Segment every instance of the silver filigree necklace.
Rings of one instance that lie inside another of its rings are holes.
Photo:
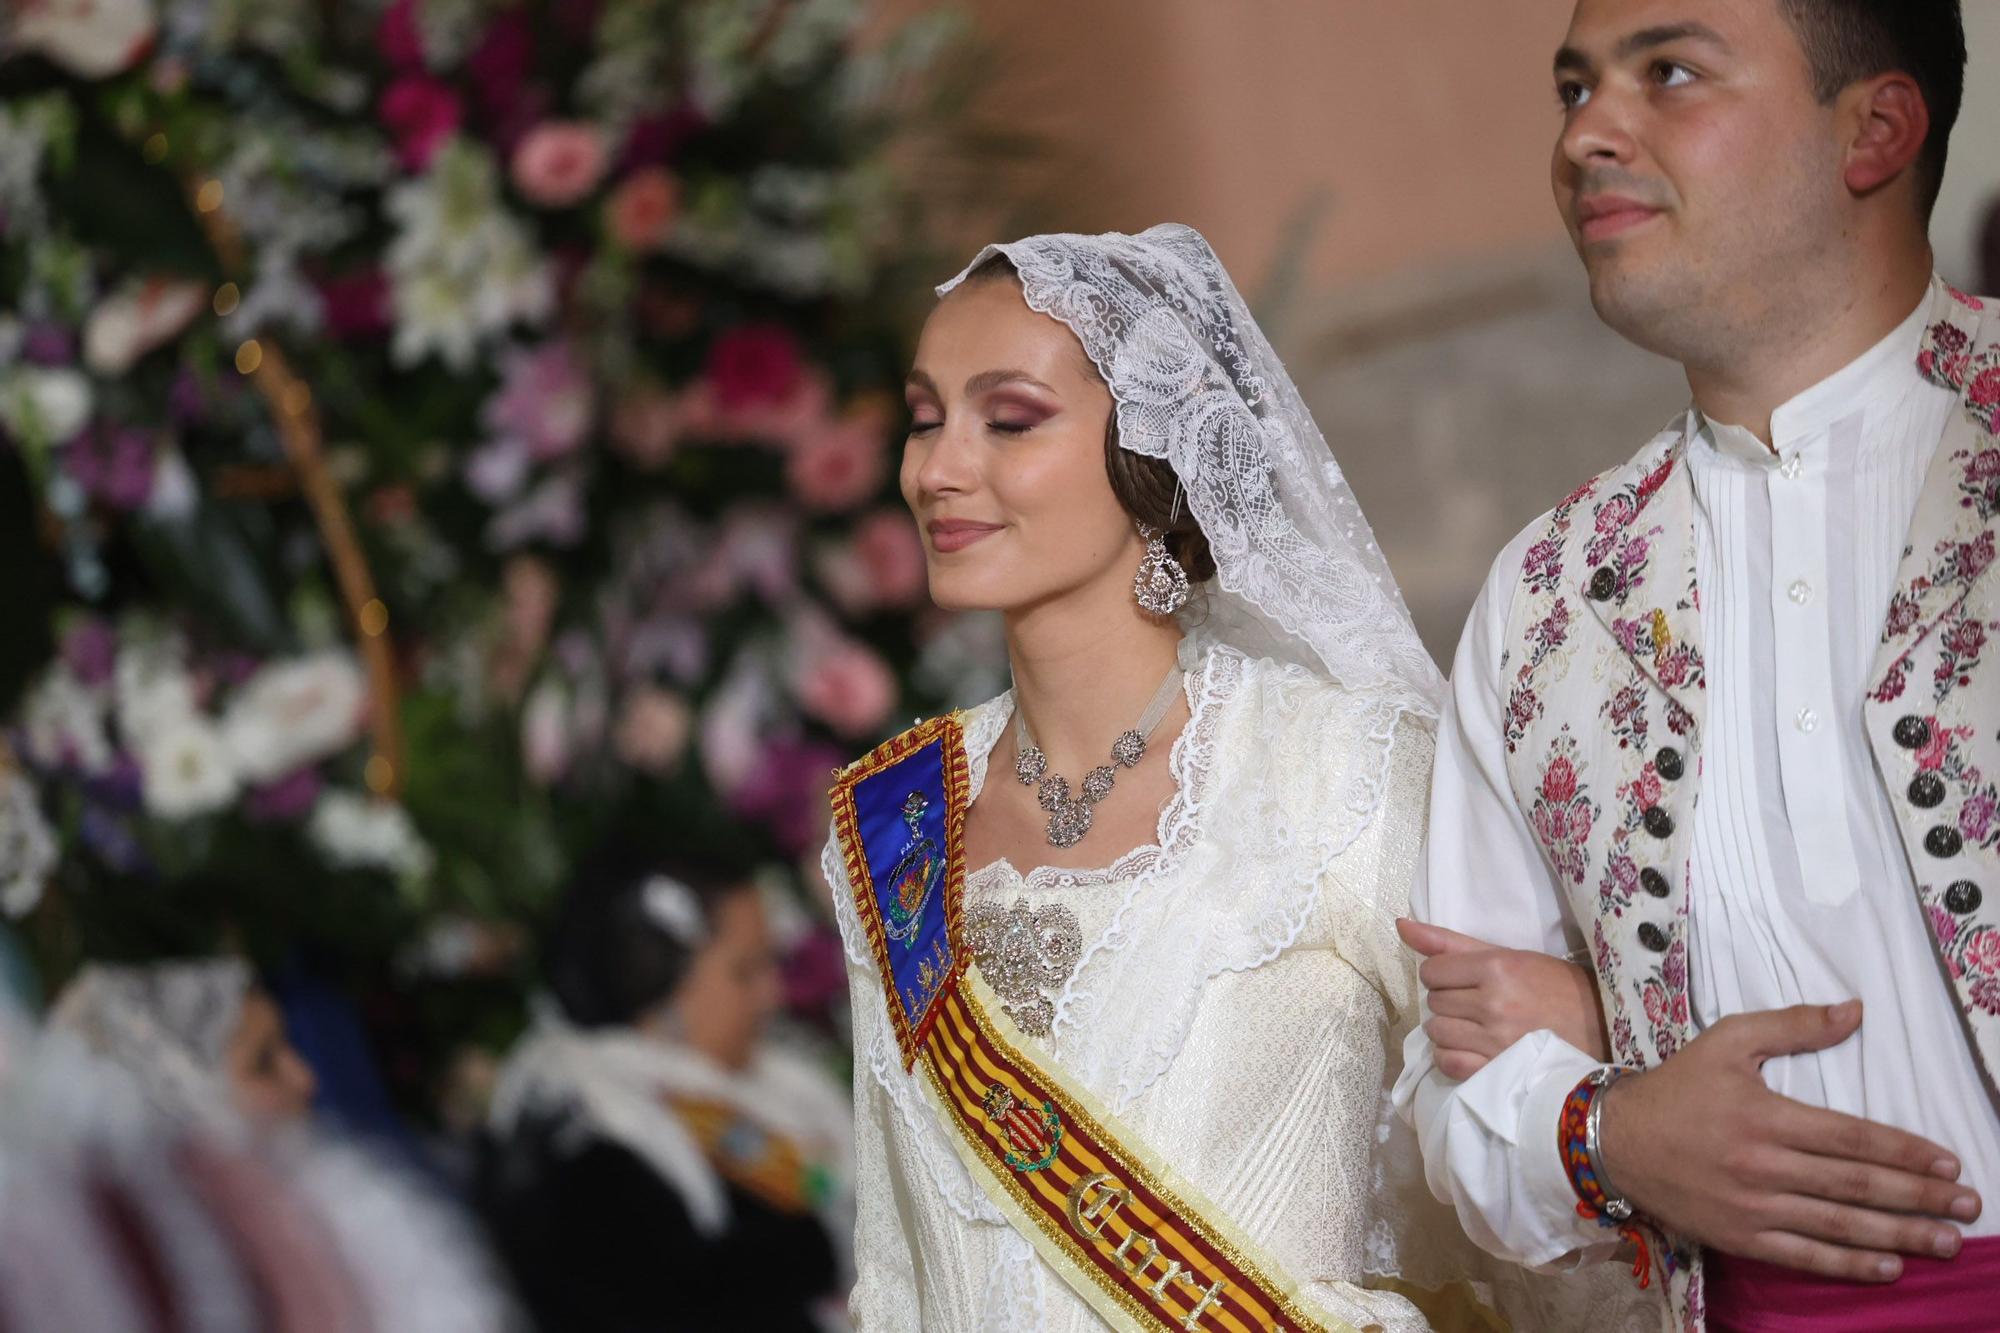
[[[1108,797],[1113,789],[1119,768],[1133,768],[1144,759],[1149,739],[1164,718],[1181,685],[1184,674],[1177,663],[1166,675],[1135,727],[1119,735],[1110,748],[1111,763],[1091,769],[1082,780],[1079,791],[1073,794],[1067,778],[1049,772],[1046,755],[1034,742],[1024,715],[1016,706],[1017,779],[1023,786],[1036,786],[1038,805],[1050,814],[1045,837],[1056,848],[1071,848],[1088,833],[1094,820],[1094,806]]]

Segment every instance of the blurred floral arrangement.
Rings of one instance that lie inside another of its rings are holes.
[[[469,967],[468,922],[533,923],[575,853],[605,832],[634,829],[683,850],[731,836],[795,883],[822,835],[827,771],[910,714],[993,684],[988,632],[927,608],[920,544],[894,493],[892,445],[907,323],[887,294],[912,291],[921,209],[892,163],[899,142],[934,128],[926,77],[955,39],[945,20],[867,34],[858,0],[15,0],[0,27],[0,470],[19,473],[23,528],[47,577],[24,570],[5,611],[12,655],[0,664],[0,901],[54,974],[83,954],[200,945],[189,934],[223,928],[264,952],[300,947],[445,971]],[[840,970],[802,892],[794,1002],[837,1010]]]

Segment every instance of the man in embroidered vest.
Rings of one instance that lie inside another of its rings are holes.
[[[2000,572],[2000,311],[1935,279],[1927,231],[1964,85],[1964,32],[1956,0],[1580,0],[1554,72],[1565,116],[1554,163],[1555,193],[1607,325],[1685,367],[1694,407],[1632,459],[1583,485],[1511,543],[1492,570],[1460,645],[1435,773],[1427,861],[1413,905],[1420,920],[1499,945],[1593,962],[1610,1049],[1585,1053],[1546,1031],[1456,1064],[1467,975],[1510,956],[1419,925],[1431,1022],[1412,1038],[1398,1099],[1420,1129],[1431,1186],[1487,1248],[1527,1265],[1556,1266],[1625,1251],[1689,1330],[2000,1328],[2000,1209],[1980,1211],[2000,1186]]]

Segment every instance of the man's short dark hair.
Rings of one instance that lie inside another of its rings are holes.
[[[1782,0],[1784,11],[1801,38],[1821,101],[1830,102],[1854,83],[1897,70],[1914,78],[1926,101],[1932,120],[1929,136],[1916,165],[1919,208],[1927,222],[1942,187],[1951,135],[1962,107],[1967,51],[1960,0]]]

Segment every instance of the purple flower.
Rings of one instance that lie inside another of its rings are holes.
[[[199,377],[191,370],[183,368],[178,370],[168,392],[167,406],[170,419],[177,425],[187,426],[203,420],[207,412],[207,399]]]
[[[51,367],[73,366],[77,358],[75,337],[72,332],[55,323],[37,322],[28,326],[23,334],[20,352],[22,359],[33,364]]]
[[[767,823],[778,846],[789,856],[799,856],[824,836],[826,817],[823,799],[827,773],[845,761],[846,754],[839,746],[798,739],[776,739],[764,745],[746,781],[729,794],[731,807],[739,816]]]
[[[127,752],[119,751],[106,769],[86,779],[85,789],[92,802],[109,812],[121,814],[138,812],[143,803],[143,772],[136,758]]]
[[[245,797],[243,808],[246,818],[261,823],[295,822],[302,819],[312,810],[320,795],[322,784],[318,773],[312,766],[305,766],[267,785],[255,788]]]
[[[60,652],[65,665],[86,686],[100,686],[110,683],[116,661],[117,640],[115,631],[108,621],[96,616],[85,616],[72,621],[63,632]]]
[[[534,349],[515,349],[503,356],[503,383],[498,393],[487,403],[481,420],[495,437],[519,439],[533,460],[546,462],[566,456],[581,446],[590,432],[595,414],[594,394],[587,367],[569,344],[559,341]]]
[[[145,867],[146,855],[126,819],[99,805],[85,804],[79,827],[82,842],[111,869],[121,873],[130,873]]]
[[[89,496],[113,509],[129,511],[141,509],[151,496],[156,469],[156,453],[152,436],[139,428],[96,423],[77,436],[64,453],[64,468]]]

